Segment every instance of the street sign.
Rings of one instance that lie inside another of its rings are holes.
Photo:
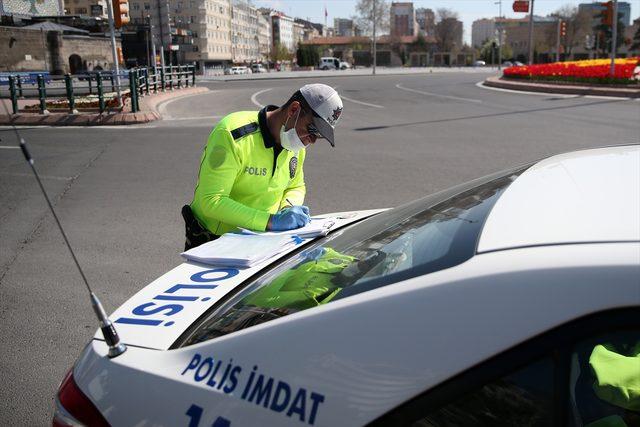
[[[513,4],[513,11],[515,12],[519,12],[528,13],[529,11],[529,1],[525,0],[515,0]]]
[[[170,45],[170,50],[173,51],[178,51],[179,49],[179,45]]]

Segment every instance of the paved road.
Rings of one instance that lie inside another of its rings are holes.
[[[630,100],[512,94],[475,86],[485,76],[480,73],[437,73],[425,75],[313,78],[336,87],[343,96],[345,108],[339,128],[335,150],[322,140],[310,148],[305,167],[308,184],[308,203],[314,213],[392,206],[482,175],[567,150],[619,143],[640,142],[640,102]],[[281,103],[297,88],[311,79],[204,83],[212,92],[173,101],[161,107],[166,120],[149,125],[126,128],[47,128],[19,130],[29,143],[37,166],[88,277],[109,312],[114,309],[137,290],[180,262],[178,253],[183,243],[183,226],[178,210],[192,195],[201,150],[209,131],[220,116],[237,109],[257,109],[256,104]],[[17,139],[10,129],[0,127],[0,373],[4,383],[0,393],[0,425],[40,425],[49,423],[56,386],[96,329],[96,323],[81,282],[27,166],[15,146]]]

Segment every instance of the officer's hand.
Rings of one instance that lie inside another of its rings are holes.
[[[310,222],[309,211],[307,207],[303,206],[296,206],[283,209],[272,216],[269,222],[268,228],[269,230],[278,231],[290,230],[302,227]]]
[[[306,215],[310,217],[310,211],[308,207],[304,205],[298,205],[297,207],[301,208]],[[294,207],[293,205],[287,205],[286,207],[281,210],[288,209]],[[288,199],[287,200],[288,202]]]
[[[306,215],[310,217],[310,211],[308,207],[304,205],[300,205],[299,207],[301,208]]]

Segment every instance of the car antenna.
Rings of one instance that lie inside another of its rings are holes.
[[[121,341],[113,324],[108,317],[100,301],[96,295],[91,289],[86,277],[78,261],[59,220],[42,183],[38,173],[34,165],[34,161],[28,150],[26,143],[14,123],[12,123],[12,127],[19,141],[21,151],[32,170],[49,208],[58,226],[66,245],[69,250],[75,264],[90,295],[91,303],[94,311],[100,323],[100,327],[103,336],[108,346],[108,357],[113,358],[118,356],[125,352],[127,348]],[[2,103],[7,114],[9,116],[8,108],[5,103]]]

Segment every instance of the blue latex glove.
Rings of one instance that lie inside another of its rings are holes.
[[[309,209],[305,206],[294,206],[292,207],[288,207],[272,215],[269,230],[278,231],[282,231],[296,229],[304,226],[310,222]]]

